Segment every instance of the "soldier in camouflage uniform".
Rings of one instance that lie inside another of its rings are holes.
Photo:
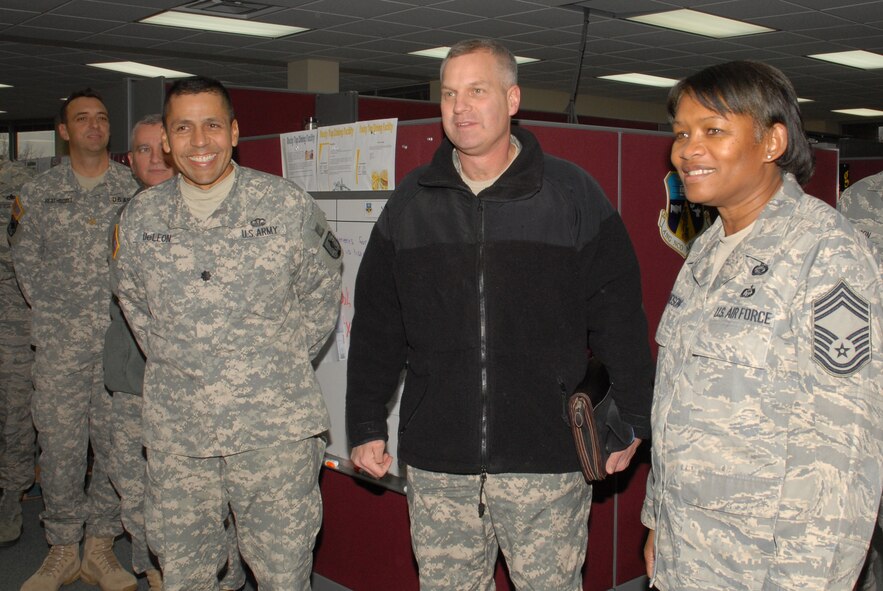
[[[652,530],[645,550],[651,582],[661,591],[849,590],[859,574],[873,529],[883,482],[883,308],[881,304],[881,269],[869,241],[840,214],[800,189],[812,174],[812,157],[791,83],[776,69],[756,62],[733,62],[711,67],[680,82],[669,96],[675,138],[671,156],[690,201],[718,207],[720,218],[695,241],[672,290],[656,335],[659,351],[653,409],[653,464],[641,521]]]
[[[877,249],[878,260],[883,264],[883,172],[859,180],[845,190],[838,200],[837,208],[845,216],[864,234],[868,237]],[[857,587],[862,591],[883,590],[883,502],[877,518],[878,519],[865,567]]]
[[[152,591],[162,591],[162,579],[160,571],[155,567],[146,539],[143,509],[147,468],[142,439],[142,388],[145,360],[124,318],[115,295],[110,304],[111,324],[106,334],[104,353],[104,367],[105,385],[113,394],[113,459],[110,473],[111,479],[121,498],[121,516],[125,529],[130,533],[132,544],[132,565],[135,573],[144,573]],[[139,120],[132,129],[132,145],[128,157],[132,173],[144,189],[173,178],[175,171],[162,150],[162,119],[160,114],[151,114]],[[227,572],[221,583],[221,590],[233,590],[241,588],[245,583],[245,573],[241,564],[234,525],[231,518],[228,527],[228,543]],[[111,260],[111,274],[116,270]]]
[[[16,274],[23,292],[32,309],[32,343],[37,347],[33,370],[34,387],[32,411],[41,450],[41,480],[45,509],[42,516],[50,551],[41,568],[22,586],[23,591],[53,590],[79,576],[90,583],[100,583],[103,591],[135,589],[135,578],[120,567],[113,553],[113,539],[123,531],[119,517],[119,500],[109,480],[111,397],[103,385],[102,356],[104,334],[109,324],[107,305],[110,292],[107,237],[118,208],[130,199],[137,187],[129,169],[108,159],[109,123],[106,108],[98,95],[89,89],[72,94],[62,108],[58,134],[70,144],[70,158],[24,186],[19,200],[14,205],[9,229]],[[95,455],[88,490],[84,491],[89,443]],[[78,550],[85,523],[85,539],[82,568]]]
[[[879,251],[878,256],[883,257],[883,171],[874,175],[861,179],[846,189],[840,197],[837,204],[837,209],[853,223],[862,233],[866,235]]]
[[[0,547],[12,545],[18,541],[22,531],[21,496],[33,483],[35,471],[34,430],[30,410],[33,387],[30,374],[33,360],[29,330],[29,310],[16,281],[6,235],[0,239],[0,490]],[[34,177],[33,170],[22,163],[0,159],[0,213],[6,221],[10,219],[11,207],[22,186]]]
[[[319,207],[302,189],[284,179],[237,166],[231,159],[239,130],[226,89],[216,80],[197,78],[177,81],[168,92],[164,107],[164,147],[180,172],[176,179],[140,193],[122,213],[115,256],[119,280],[116,294],[147,359],[144,386],[144,438],[148,462],[146,517],[148,541],[159,557],[167,591],[218,590],[217,572],[226,555],[223,508],[229,502],[235,515],[240,549],[262,590],[309,590],[313,545],[321,523],[321,501],[317,479],[325,444],[320,436],[328,427],[328,414],[310,362],[335,327],[340,294],[341,251]]]

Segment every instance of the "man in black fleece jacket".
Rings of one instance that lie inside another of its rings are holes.
[[[429,165],[412,172],[397,188],[375,226],[358,272],[348,369],[347,428],[355,466],[376,478],[385,475],[393,459],[385,450],[387,405],[403,368],[407,368],[400,415],[399,454],[407,469],[411,532],[423,590],[492,589],[497,550],[501,547],[517,588],[574,591],[582,589],[581,568],[585,558],[591,489],[582,476],[565,414],[565,401],[585,374],[588,348],[607,366],[621,415],[633,426],[636,438],[630,447],[609,457],[607,472],[625,470],[641,440],[648,437],[653,372],[636,257],[621,220],[593,178],[573,164],[544,154],[532,134],[509,125],[521,102],[514,57],[505,47],[491,40],[469,40],[454,45],[441,67],[441,112],[446,138]]]

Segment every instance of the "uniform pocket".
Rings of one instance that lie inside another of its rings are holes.
[[[772,325],[752,325],[722,321],[710,323],[707,330],[697,336],[695,340],[691,351],[693,355],[758,369],[764,369],[768,366],[767,357],[769,352],[772,334]]]
[[[400,423],[398,431],[400,438],[404,435],[415,416],[418,412],[426,396],[430,377],[427,371],[422,372],[418,374],[411,365],[408,370],[406,375],[400,410]]]
[[[775,553],[774,534],[781,487],[780,479],[728,474],[715,471],[684,469],[674,476],[668,492],[671,497],[668,507],[673,547],[672,552],[682,589],[759,589]]]
[[[734,515],[750,516],[765,519],[774,519],[777,515],[781,490],[781,481],[777,478],[765,478],[745,475],[727,474],[702,470],[683,470],[677,479],[680,485],[680,495],[684,503],[711,511],[717,511]]]

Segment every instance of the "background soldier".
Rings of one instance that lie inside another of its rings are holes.
[[[110,131],[107,109],[98,94],[88,89],[73,93],[62,106],[58,134],[69,143],[70,158],[25,185],[13,208],[9,231],[16,274],[32,312],[32,342],[36,347],[33,375],[35,389],[31,408],[41,450],[40,462],[44,509],[42,516],[50,552],[39,569],[22,587],[22,591],[53,591],[81,576],[88,584],[99,583],[103,591],[133,591],[137,585],[133,576],[121,568],[113,552],[113,538],[123,532],[119,517],[119,500],[107,476],[110,446],[111,397],[103,385],[102,358],[104,335],[109,323],[107,308],[109,293],[107,237],[116,212],[138,188],[128,168],[110,160],[107,150]],[[88,491],[84,491],[89,443],[95,456]],[[82,566],[78,550],[85,523],[85,539]]]
[[[33,484],[35,471],[34,429],[30,409],[33,386],[31,379],[33,352],[30,345],[29,310],[16,281],[6,235],[0,238],[0,487],[3,491],[0,497],[0,547],[14,545],[18,540],[22,531],[21,496]],[[23,185],[34,177],[34,171],[23,163],[0,159],[0,216],[6,220],[10,219],[11,206]]]
[[[878,259],[883,263],[883,171],[874,175],[861,179],[845,190],[838,200],[837,207],[860,231],[868,237],[877,250]],[[856,588],[862,591],[883,591],[883,502],[881,508],[878,514],[876,526],[865,566]]]

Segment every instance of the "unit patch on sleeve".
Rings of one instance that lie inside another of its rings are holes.
[[[813,359],[833,376],[844,377],[852,375],[869,362],[871,354],[870,304],[842,280],[830,292],[813,301]]]
[[[10,238],[14,236],[19,225],[19,221],[24,214],[25,210],[22,205],[18,196],[16,196],[11,207],[11,215],[7,229],[7,233]]]
[[[323,245],[325,249],[331,257],[331,258],[336,259],[340,258],[342,252],[341,245],[331,231],[328,231],[325,238]]]
[[[119,224],[115,224],[113,229],[112,250],[112,257],[115,261],[120,247],[119,236]]]

